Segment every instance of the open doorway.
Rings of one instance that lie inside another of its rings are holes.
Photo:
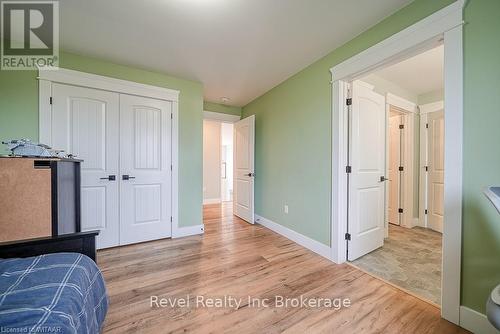
[[[205,119],[203,122],[203,205],[216,204],[220,204],[224,202],[232,202],[233,194],[233,124],[214,120]]]
[[[443,79],[444,49],[441,45],[405,60],[378,70],[351,83],[352,99],[349,116],[349,163],[350,167],[348,191],[348,229],[349,233],[348,260],[360,268],[436,305],[441,305],[442,241],[444,206],[444,83]]]
[[[251,116],[242,120],[240,116],[207,111],[204,111],[203,132],[203,213],[205,228],[218,228],[222,225],[229,224],[234,221],[254,224],[254,149],[255,117]]]
[[[234,125],[230,123],[221,123],[221,202],[227,202],[232,203],[233,199],[233,135]]]
[[[232,216],[233,184],[233,130],[234,126],[232,123],[214,119],[204,119],[203,124],[203,204],[204,220],[219,219]]]

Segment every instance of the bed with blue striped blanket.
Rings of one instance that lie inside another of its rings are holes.
[[[0,333],[100,333],[108,307],[108,300],[104,280],[98,267],[91,259],[84,255],[75,253],[56,253],[27,258],[0,259]]]

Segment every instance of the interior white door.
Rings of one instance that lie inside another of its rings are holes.
[[[444,199],[444,111],[436,111],[428,114],[428,132],[427,130],[428,138],[428,197],[428,227],[434,230],[441,232],[443,231]]]
[[[83,231],[92,230],[101,230],[97,239],[97,248],[104,248],[119,245],[119,183],[118,179],[119,169],[119,95],[115,93],[67,85],[53,84],[52,89],[53,104],[51,125],[52,129],[51,146],[57,149],[62,149],[83,160],[81,167],[81,223]]]
[[[382,246],[384,241],[385,183],[384,185],[385,175],[386,151],[385,143],[386,129],[385,97],[373,91],[373,87],[362,82],[355,81],[352,86],[352,103],[350,115],[350,122],[349,159],[351,167],[351,172],[349,178],[349,192],[348,231],[350,238],[348,245],[348,259],[353,260]]]
[[[388,222],[396,225],[400,225],[400,214],[398,210],[401,206],[400,205],[401,186],[400,179],[401,174],[399,168],[401,165],[401,131],[400,126],[402,124],[402,117],[398,112],[391,111],[389,117],[389,148],[388,155],[389,153],[388,176],[388,182],[387,186],[389,194],[388,193],[387,218]]]
[[[120,198],[120,211],[121,215],[120,228],[120,245],[171,237],[171,184],[172,180],[171,161],[171,124],[172,106],[171,102],[127,95],[120,95],[120,167],[121,171],[120,180],[121,185]]]
[[[234,169],[233,176],[234,180],[233,195],[233,213],[242,219],[252,224],[254,223],[254,156],[255,134],[255,116],[253,115],[235,123],[234,128],[233,143],[234,151],[233,165]]]

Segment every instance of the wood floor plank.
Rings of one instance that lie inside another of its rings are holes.
[[[105,333],[331,333],[465,333],[466,331],[440,318],[439,309],[385,283],[349,265],[336,265],[291,241],[259,225],[251,225],[232,215],[231,206],[225,204],[205,206],[204,211],[205,235],[172,240],[167,239],[99,251],[98,262],[106,281],[110,298],[110,306],[104,329]],[[296,307],[277,307],[275,296],[290,298],[349,298],[352,306],[336,310],[326,308]],[[197,295],[208,297],[230,296],[243,299],[239,308],[198,308],[193,306]],[[185,297],[190,296],[191,307],[150,307],[150,297]],[[256,307],[248,303],[247,296],[262,300],[269,300],[268,307]]]

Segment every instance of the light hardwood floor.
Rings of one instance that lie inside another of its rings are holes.
[[[259,225],[250,225],[233,216],[229,206],[211,205],[204,208],[205,235],[171,240],[162,240],[100,251],[98,255],[98,262],[104,274],[110,298],[110,306],[105,325],[105,333],[178,333],[183,332],[206,333],[334,333],[465,333],[467,332],[440,318],[439,309],[374,278],[348,265],[336,265],[287,239]],[[303,295],[309,298],[350,298],[352,306],[339,310],[307,308],[257,308],[244,304],[239,309],[221,308],[172,307],[158,308],[150,306],[150,296],[169,297],[184,297],[189,294],[192,300],[196,294],[208,297],[232,296],[245,298],[249,295],[256,298],[273,300],[275,296],[294,298]]]

